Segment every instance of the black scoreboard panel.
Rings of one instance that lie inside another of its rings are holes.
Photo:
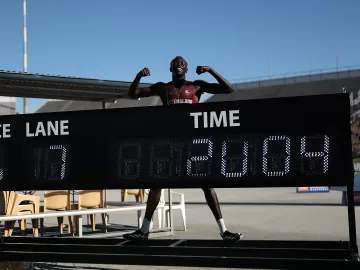
[[[0,116],[0,190],[91,189],[148,188],[155,187],[169,188],[234,187],[285,187],[331,185],[338,186],[353,184],[351,155],[349,98],[347,94],[332,94],[315,96],[208,103],[167,107],[149,107],[50,113],[6,116]]]

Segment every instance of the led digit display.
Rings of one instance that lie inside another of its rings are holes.
[[[264,140],[263,147],[263,173],[268,176],[283,176],[289,172],[290,164],[290,156],[291,142],[289,138],[285,136],[269,136]]]
[[[212,171],[213,143],[210,139],[193,139],[192,142],[188,144],[188,148],[187,171],[187,175],[191,177],[205,177],[210,176]]]
[[[221,164],[221,172],[223,176],[228,177],[236,177],[236,178],[244,176],[248,173],[248,165],[249,143],[246,139],[245,141],[235,138],[222,141],[222,148],[221,153],[222,157]]]
[[[50,145],[49,148],[45,149],[44,161],[45,163],[44,178],[50,180],[60,180],[64,179],[66,170],[66,147],[62,145]]]
[[[137,179],[140,175],[142,150],[141,145],[134,143],[123,143],[118,146],[117,170],[118,178],[131,179]]]
[[[246,136],[240,135],[238,136],[211,138],[184,138],[169,140],[138,140],[126,145],[128,153],[125,157],[123,150],[125,146],[121,144],[121,150],[118,157],[118,168],[124,168],[121,174],[117,175],[118,179],[141,179],[140,170],[148,170],[148,176],[154,179],[165,179],[182,176],[182,172],[186,170],[188,178],[209,178],[213,174],[218,175],[219,179],[251,177],[255,179],[263,177],[283,177],[292,172],[298,172],[299,168],[304,177],[310,175],[328,175],[328,154],[331,148],[331,144],[328,135],[323,135],[304,137],[291,140],[291,137],[278,135],[274,136]],[[145,149],[142,155],[140,149]],[[262,166],[255,166],[260,162]],[[322,152],[317,151],[324,148]],[[184,153],[186,161],[184,161]]]
[[[157,141],[152,143],[150,147],[150,154],[149,171],[149,175],[153,178],[167,178],[173,175],[174,152],[173,144],[169,141]]]
[[[54,181],[63,180],[65,177],[68,169],[67,154],[67,147],[62,144],[50,144],[47,146],[38,147],[36,146],[31,148],[33,153],[32,157],[33,173],[34,178],[38,181]],[[31,158],[31,156],[28,157]]]
[[[320,175],[325,173],[328,171],[328,167],[330,146],[330,141],[329,136],[326,135],[322,136],[303,136],[301,139],[301,163],[300,167],[302,172],[308,175]]]
[[[6,124],[10,131],[9,137],[0,139],[0,190],[85,189],[154,188],[246,187],[281,187],[304,186],[344,186],[352,183],[351,137],[349,120],[349,102],[347,94],[331,95],[199,104],[183,106],[134,108],[41,114],[6,116],[0,116],[0,124]],[[240,121],[230,125],[225,122],[227,110]],[[222,119],[213,124],[206,123],[208,114],[217,119]],[[47,132],[45,127],[52,127]]]

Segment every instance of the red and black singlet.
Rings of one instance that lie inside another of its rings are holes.
[[[165,88],[166,101],[167,105],[182,104],[194,104],[199,103],[199,98],[197,94],[197,92],[198,86],[191,84],[191,82],[187,82],[186,84],[181,87],[175,88],[173,84],[172,83],[168,83],[164,86]],[[165,101],[164,99],[163,102]]]

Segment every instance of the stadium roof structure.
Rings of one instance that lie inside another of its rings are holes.
[[[86,101],[99,101],[114,102],[119,99],[126,99],[128,90],[131,82],[104,80],[87,78],[59,76],[55,75],[31,73],[26,73],[0,70],[0,96],[36,98],[69,100]],[[149,86],[152,84],[140,84],[141,87]]]
[[[260,99],[269,98],[276,98],[296,96],[302,96],[326,94],[341,93],[344,86],[347,90],[347,92],[352,92],[360,90],[360,69],[351,69],[347,67],[343,69],[329,72],[326,73],[322,72],[314,74],[308,74],[304,75],[292,74],[292,76],[285,76],[274,79],[261,80],[261,79],[245,82],[232,84],[235,91],[228,95],[214,95],[207,100],[207,102],[218,102],[232,100]]]
[[[36,98],[50,99],[45,104],[36,111],[36,113],[46,112],[67,111],[120,108],[127,107],[156,106],[161,104],[161,100],[157,97],[142,98],[141,100],[128,99],[127,93],[131,82],[107,80],[45,74],[16,72],[10,71],[0,71],[0,96]],[[237,83],[232,84],[235,90],[231,95],[215,95],[209,98],[206,102],[216,102],[230,100],[236,100],[308,95],[337,93],[341,92],[342,87],[346,87],[349,92],[360,90],[360,69],[349,70],[298,76],[292,76],[279,78],[270,80],[262,80]],[[150,86],[151,84],[141,83],[140,87]]]

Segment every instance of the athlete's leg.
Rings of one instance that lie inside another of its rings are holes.
[[[236,233],[232,233],[226,229],[226,228],[222,215],[217,195],[214,189],[210,188],[203,188],[204,193],[205,195],[206,201],[214,216],[216,220],[219,227],[220,233],[220,234],[224,240],[229,240],[237,242],[238,241],[242,239],[243,235],[241,234]]]
[[[146,219],[151,220],[156,209],[160,201],[161,195],[161,189],[150,189],[147,200],[147,204],[145,213],[145,217]]]
[[[210,188],[204,188],[201,190],[203,190],[205,195],[206,201],[214,216],[216,220],[218,220],[222,218],[222,215],[218,199],[217,195],[214,189]]]
[[[123,235],[124,238],[130,240],[140,240],[147,239],[148,237],[150,226],[151,220],[154,213],[159,203],[161,196],[161,189],[151,189],[148,195],[147,204],[145,214],[141,228],[132,233],[126,234]]]

